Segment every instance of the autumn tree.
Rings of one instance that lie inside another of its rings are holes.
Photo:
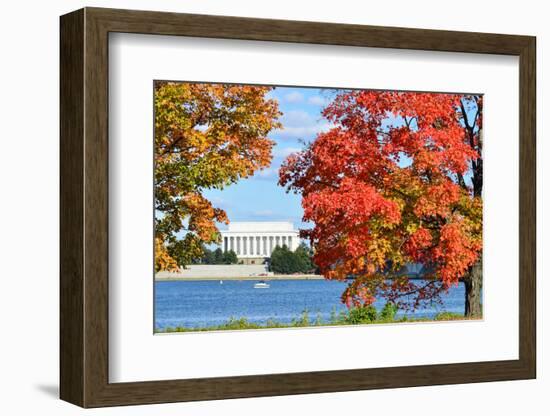
[[[267,137],[268,132],[280,126],[277,120],[280,115],[276,101],[268,98],[267,94],[272,88],[267,87],[175,82],[155,82],[154,89],[155,123],[155,166],[154,170],[155,192],[155,269],[172,271],[189,263],[194,259],[201,257],[203,244],[219,243],[220,235],[215,223],[228,223],[228,218],[223,210],[214,206],[202,193],[208,189],[221,189],[270,165],[274,142]]]
[[[326,278],[342,280],[354,276],[341,298],[349,306],[369,306],[380,296],[404,309],[417,307],[423,303],[440,300],[440,294],[463,279],[466,288],[465,316],[481,316],[482,250],[482,96],[471,95],[369,91],[341,91],[322,113],[334,126],[331,130],[321,133],[303,151],[289,156],[281,168],[279,183],[291,191],[301,194],[305,221],[312,222],[313,228],[302,231],[302,237],[309,239],[315,252],[314,261]],[[423,263],[427,281],[414,281],[397,272],[407,263]]]

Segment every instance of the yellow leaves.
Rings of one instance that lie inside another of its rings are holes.
[[[225,211],[218,208],[214,208],[210,202],[200,194],[188,194],[183,198],[181,203],[184,205],[188,213],[188,230],[193,231],[203,242],[208,243],[218,242],[219,236],[218,230],[215,224],[216,220],[218,222],[229,223]]]
[[[412,234],[416,232],[418,230],[419,226],[417,223],[408,223],[405,227],[405,229],[408,234]]]
[[[201,243],[217,242],[219,238],[216,222],[228,223],[225,211],[215,207],[201,195],[205,189],[220,189],[243,178],[251,176],[258,170],[270,166],[274,142],[267,138],[268,132],[281,126],[277,120],[280,115],[276,101],[269,99],[265,96],[272,88],[268,87],[160,81],[155,83],[155,210],[163,214],[156,221],[156,236],[164,235],[163,242],[170,241],[167,253],[165,245],[159,246],[160,257],[158,267],[172,267],[168,252],[176,252],[181,266],[201,254]],[[184,241],[176,239],[176,235],[182,231],[185,235]]]
[[[178,270],[178,266],[176,261],[169,255],[165,246],[161,238],[157,237],[155,240],[155,271],[167,271],[174,272]]]
[[[388,255],[392,248],[391,242],[386,238],[381,235],[377,235],[370,240],[367,254],[369,262],[369,266],[378,267],[384,267]]]

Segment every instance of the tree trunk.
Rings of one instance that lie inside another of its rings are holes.
[[[468,275],[464,278],[465,290],[465,317],[474,318],[482,318],[482,302],[481,298],[482,288],[482,264],[481,253],[480,257],[472,267]]]

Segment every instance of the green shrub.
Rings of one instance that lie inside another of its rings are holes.
[[[217,330],[237,330],[250,329],[273,328],[304,327],[313,326],[366,324],[396,322],[420,322],[431,321],[460,320],[465,318],[462,315],[448,312],[442,312],[438,314],[433,318],[421,318],[409,317],[405,315],[396,319],[395,316],[398,310],[395,304],[388,302],[378,314],[375,306],[359,307],[352,308],[347,311],[342,311],[338,313],[333,307],[328,321],[323,321],[321,316],[318,312],[314,319],[310,319],[310,314],[307,309],[303,311],[301,315],[293,319],[290,324],[280,322],[272,318],[268,319],[264,324],[253,323],[242,317],[238,318],[232,317],[227,321],[221,324],[208,327],[176,327],[160,329],[155,330],[156,333],[173,332],[208,331]]]
[[[275,247],[271,255],[269,264],[270,270],[276,273],[281,274],[306,273],[310,273],[314,271],[315,267],[312,262],[312,253],[309,247],[304,244],[300,244],[293,253],[286,245]]]
[[[464,319],[464,315],[455,313],[447,312],[439,312],[434,318],[434,320],[438,321],[445,320],[451,320]]]
[[[223,253],[223,255],[222,260],[223,264],[237,264],[238,262],[238,258],[236,254],[233,250],[229,250]]]
[[[310,325],[309,312],[307,309],[302,312],[301,316],[296,319],[293,319],[291,325],[297,327],[311,326]]]
[[[319,326],[323,325],[323,322],[322,317],[320,312],[318,312],[316,316],[316,318],[314,324],[315,326]]]
[[[375,306],[367,306],[365,307],[355,307],[350,309],[347,315],[344,320],[348,324],[363,324],[375,322],[377,318],[377,312]]]
[[[398,310],[397,306],[392,302],[387,302],[381,311],[379,319],[386,321],[393,321]]]

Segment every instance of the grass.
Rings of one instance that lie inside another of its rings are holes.
[[[397,309],[394,305],[388,303],[379,313],[373,306],[367,307],[353,308],[345,312],[338,313],[333,309],[328,321],[323,321],[319,313],[312,319],[308,310],[303,311],[301,315],[294,319],[289,323],[283,323],[270,318],[265,324],[253,323],[242,317],[240,318],[231,317],[228,321],[222,324],[206,327],[168,327],[164,329],[156,329],[155,333],[192,332],[219,331],[224,330],[264,329],[281,328],[314,327],[346,325],[369,324],[397,323],[404,322],[421,322],[440,321],[463,320],[469,319],[462,316],[464,315],[447,312],[438,313],[434,318],[413,318],[405,316],[396,318]]]

